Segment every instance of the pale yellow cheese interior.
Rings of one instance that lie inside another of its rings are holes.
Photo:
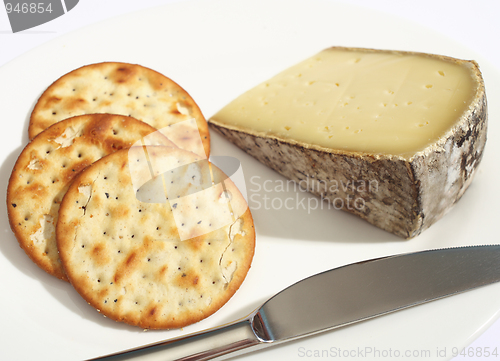
[[[330,48],[286,70],[245,93],[233,101],[212,117],[214,121],[261,135],[268,135],[332,149],[377,154],[397,155],[407,158],[424,149],[444,135],[461,117],[469,107],[479,86],[473,75],[472,62],[454,60],[406,53],[354,50],[342,48]]]

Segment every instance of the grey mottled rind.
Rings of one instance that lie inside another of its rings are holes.
[[[479,89],[471,105],[454,127],[435,143],[418,153],[408,160],[398,156],[376,155],[338,151],[282,139],[268,135],[255,134],[220,123],[213,118],[208,122],[213,128],[239,147],[263,163],[286,177],[306,186],[311,193],[331,201],[336,207],[348,211],[385,230],[407,239],[418,235],[446,214],[464,193],[470,184],[482,157],[486,140],[487,126],[487,106],[484,84],[481,78]]]

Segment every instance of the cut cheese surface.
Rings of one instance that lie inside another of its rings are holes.
[[[408,159],[438,140],[468,111],[479,87],[476,75],[479,71],[474,62],[416,53],[373,51],[368,49],[330,48],[284,71],[238,97],[212,117],[212,121],[261,135],[267,135],[336,150],[398,156]]]

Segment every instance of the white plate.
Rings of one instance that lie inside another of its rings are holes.
[[[53,81],[64,73],[88,63],[104,61],[119,61],[139,63],[159,71],[181,84],[195,98],[207,118],[240,93],[279,71],[327,47],[337,45],[421,51],[477,60],[483,69],[489,100],[500,96],[500,77],[494,68],[475,54],[456,43],[424,28],[378,12],[328,1],[213,0],[185,2],[142,11],[97,24],[59,38],[23,55],[0,69],[0,90],[2,125],[0,152],[2,158],[0,183],[5,190],[15,160],[27,142],[27,127],[30,112],[39,95]],[[289,197],[300,197],[306,205],[311,197],[307,194],[275,190],[265,193],[256,189],[268,179],[273,189],[282,178],[217,135],[213,135],[213,155],[236,155],[242,162],[254,216],[257,230],[257,246],[253,266],[240,290],[218,313],[199,323],[180,330],[146,332],[105,319],[83,301],[70,286],[47,275],[31,263],[19,247],[9,227],[5,207],[1,207],[0,222],[5,235],[0,243],[0,276],[2,288],[0,307],[2,311],[0,360],[80,360],[185,334],[225,323],[244,316],[281,289],[309,275],[348,263],[385,255],[442,247],[494,243],[500,196],[497,183],[500,174],[493,154],[499,153],[500,135],[497,124],[491,122],[486,153],[472,186],[451,212],[419,237],[409,241],[403,241],[346,213],[326,209],[292,210],[264,209],[263,196],[283,200]],[[497,318],[500,310],[500,285],[494,285],[304,340],[241,357],[242,360],[296,360],[324,358],[359,360],[424,358],[428,360],[446,360],[452,357],[453,347],[461,348],[469,344]],[[499,105],[490,102],[490,120],[500,116]]]

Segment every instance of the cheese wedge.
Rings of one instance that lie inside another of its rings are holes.
[[[444,215],[462,195],[471,182],[482,155],[486,140],[487,122],[487,107],[483,80],[477,62],[429,54],[408,52],[336,47],[327,49],[273,77],[238,97],[212,117],[209,122],[218,131],[247,152],[285,176],[304,185],[313,193],[383,229],[405,238],[413,238]],[[338,185],[352,184],[347,187]]]

